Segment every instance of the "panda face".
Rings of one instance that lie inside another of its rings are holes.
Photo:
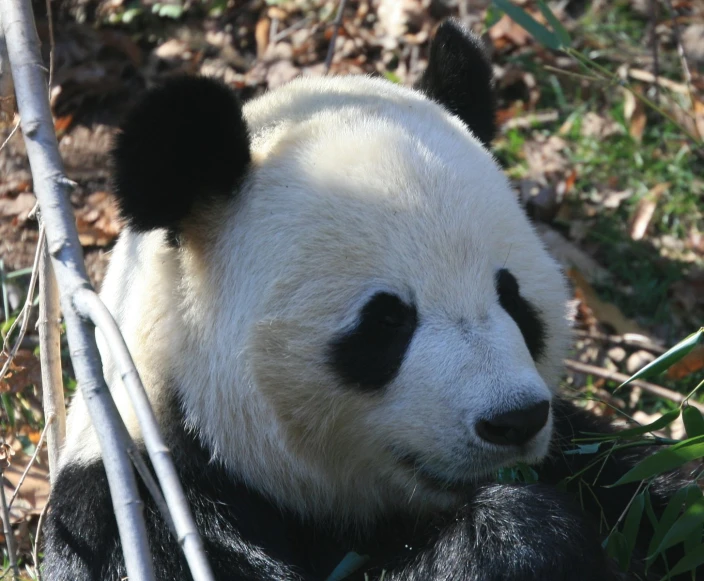
[[[188,231],[183,249],[189,287],[184,299],[192,324],[185,336],[208,339],[198,358],[204,362],[178,372],[185,377],[182,394],[193,423],[237,473],[246,474],[278,498],[293,498],[308,511],[328,506],[385,506],[412,501],[426,507],[455,502],[457,489],[488,476],[500,467],[545,456],[551,432],[550,403],[565,333],[563,281],[525,219],[499,168],[459,121],[416,93],[373,80],[328,79],[324,82],[301,80],[244,108],[253,137],[252,167],[236,202],[219,206],[216,221],[207,213]],[[271,120],[270,113],[285,108],[284,121]],[[291,474],[300,474],[300,485],[291,485]],[[198,383],[210,386],[206,391],[191,388]]]
[[[546,455],[552,429],[551,405],[568,339],[565,283],[520,208],[501,171],[485,148],[494,131],[490,68],[476,40],[450,22],[440,26],[419,91],[365,77],[298,79],[241,107],[228,88],[207,79],[181,79],[151,93],[124,124],[113,155],[118,202],[129,225],[118,241],[102,295],[120,325],[159,417],[168,422],[170,393],[176,391],[186,425],[236,479],[302,515],[325,515],[339,522],[366,523],[385,510],[431,510],[462,502],[461,491],[506,465],[537,460]],[[74,403],[65,461],[91,461],[99,453],[79,395]],[[117,370],[105,356],[108,383],[131,434],[140,437]]]

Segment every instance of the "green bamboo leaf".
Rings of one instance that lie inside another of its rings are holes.
[[[541,12],[555,33],[562,46],[567,47],[571,45],[571,39],[569,33],[543,0],[538,0],[538,6]]]
[[[700,341],[704,331],[704,326],[697,331],[678,343],[662,355],[647,365],[618,387],[620,388],[637,379],[642,379],[652,377],[661,373],[666,370],[692,350],[695,345]]]
[[[622,533],[626,544],[628,559],[629,563],[632,554],[635,547],[644,508],[645,502],[644,492],[640,492],[633,500],[627,514],[625,519]]]
[[[532,35],[536,40],[545,46],[554,50],[560,49],[561,45],[557,35],[538,22],[526,12],[508,0],[494,0],[494,3],[519,25]]]
[[[698,567],[704,564],[704,544],[702,544],[693,551],[684,557],[670,570],[669,574],[662,578],[661,581],[666,581],[679,574],[693,571]]]
[[[641,481],[674,469],[690,461],[704,457],[704,436],[699,436],[676,444],[649,456],[637,464],[615,483],[610,486],[616,486],[628,483]]]
[[[353,551],[349,551],[343,558],[333,571],[327,578],[326,581],[341,581],[349,576],[365,564],[369,559],[369,555],[360,555]]]
[[[484,25],[487,30],[493,26],[502,18],[503,14],[501,10],[494,6],[490,5],[487,9],[484,21]]]
[[[685,540],[704,524],[704,498],[700,498],[685,510],[685,511],[667,531],[655,552],[654,557],[669,548]]]
[[[8,418],[8,422],[10,426],[14,431],[15,427],[15,412],[14,408],[13,403],[8,393],[0,394],[0,399],[2,402],[3,407]]]
[[[630,563],[630,557],[624,536],[619,531],[613,531],[608,537],[605,542],[607,555],[609,556],[617,562],[622,571],[627,571]]]
[[[596,443],[584,444],[578,444],[575,449],[565,450],[564,449],[563,454],[568,455],[591,455],[597,453],[602,442],[594,442]]]
[[[704,435],[704,418],[701,413],[697,408],[690,406],[686,406],[682,413],[684,423],[688,437],[691,438],[698,436]]]
[[[659,522],[654,528],[654,533],[648,549],[648,562],[651,563],[658,555],[657,550],[665,536],[674,524],[683,510],[685,510],[702,498],[702,492],[697,484],[690,484],[678,490],[671,498],[667,506],[663,512]]]
[[[605,441],[617,439],[628,439],[665,428],[679,417],[680,413],[680,409],[676,409],[667,412],[653,422],[649,424],[632,428],[606,435],[598,434],[594,433],[594,437],[584,438],[592,441]],[[581,441],[581,439],[576,439],[576,441]]]
[[[692,531],[683,541],[684,552],[686,556],[687,555],[697,550],[699,546],[702,542],[702,536],[704,533],[704,523],[698,523]]]

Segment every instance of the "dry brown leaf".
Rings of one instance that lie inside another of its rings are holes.
[[[704,273],[694,273],[686,278],[673,283],[670,288],[670,294],[674,302],[678,304],[686,311],[691,313],[700,308],[704,308]]]
[[[695,126],[697,130],[698,134],[701,139],[704,139],[704,102],[699,100],[694,100],[694,112]]]
[[[4,197],[0,198],[0,216],[14,217],[13,223],[17,225],[22,225],[27,219],[30,212],[36,203],[36,199],[33,193],[21,193],[15,197]]]
[[[42,450],[39,454],[37,460],[32,464],[26,477],[11,508],[10,519],[13,524],[26,519],[27,516],[40,514],[49,497],[50,486],[49,482],[48,463],[46,451]],[[6,482],[5,487],[5,493],[8,498],[13,494],[22,475],[31,459],[30,455],[26,454],[21,450],[17,450],[13,459],[12,465],[4,470],[3,475]]]
[[[492,26],[489,30],[489,36],[497,49],[502,50],[511,46],[520,47],[527,45],[531,40],[531,36],[526,30],[511,19],[508,15],[504,14],[501,19]]]
[[[40,361],[31,351],[22,349],[18,351],[11,363],[9,369],[4,377],[0,378],[0,393],[9,392],[17,393],[29,385],[41,386],[41,374]],[[4,364],[6,357],[0,355],[0,365]]]
[[[645,106],[642,101],[635,96],[631,91],[624,91],[624,117],[629,126],[629,133],[636,141],[641,142],[646,125],[647,119]]]
[[[667,374],[668,378],[677,380],[683,378],[704,368],[704,345],[697,345],[683,358],[668,369]]]
[[[270,35],[271,21],[269,18],[261,18],[257,23],[255,29],[255,35],[257,58],[260,59],[264,56],[269,44]]]
[[[642,240],[652,219],[659,200],[662,195],[671,185],[667,182],[663,182],[653,187],[639,202],[630,224],[629,230],[629,234],[632,240]]]
[[[4,472],[12,463],[12,457],[14,456],[15,452],[10,445],[5,442],[0,442],[0,473],[4,473]]]
[[[121,224],[119,220],[119,214],[111,196],[105,192],[96,192],[86,197],[84,205],[76,213],[76,225],[82,246],[104,246],[114,241],[121,229]]]
[[[565,270],[573,268],[589,281],[593,283],[607,283],[610,279],[610,273],[605,269],[591,256],[585,252],[557,231],[544,224],[536,223],[535,227],[542,241],[550,253],[562,266]]]
[[[627,318],[616,305],[601,300],[596,292],[581,273],[574,268],[570,268],[567,272],[569,278],[577,289],[581,291],[581,299],[584,300],[600,323],[609,325],[616,334],[637,333],[642,335],[646,335],[645,331],[639,327],[637,323]]]

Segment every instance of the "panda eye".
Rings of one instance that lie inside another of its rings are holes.
[[[532,357],[536,362],[543,354],[545,349],[546,335],[545,327],[540,315],[540,311],[521,295],[519,283],[513,274],[508,269],[500,269],[495,276],[495,285],[501,307],[513,318],[521,333]]]
[[[403,302],[398,296],[388,293],[376,293],[361,310],[357,324],[354,328],[334,338],[329,347],[329,362],[331,366],[346,384],[365,389],[378,389],[393,379],[400,367],[417,325],[417,313],[416,308]]]

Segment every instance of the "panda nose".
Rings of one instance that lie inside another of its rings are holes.
[[[542,429],[548,420],[550,407],[550,402],[545,400],[531,406],[506,412],[488,419],[480,420],[476,426],[476,431],[480,438],[493,444],[502,445],[521,445],[526,443]]]

